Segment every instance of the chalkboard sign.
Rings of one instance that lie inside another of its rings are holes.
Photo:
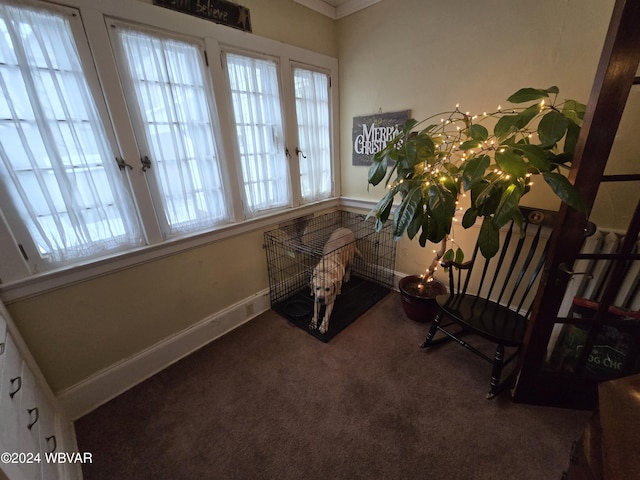
[[[153,0],[154,5],[160,6],[202,18],[221,24],[248,32],[252,32],[251,27],[249,9],[231,2],[223,0]]]
[[[409,119],[410,110],[357,117],[353,117],[352,140],[352,164],[355,166],[366,166],[371,165],[373,155],[384,147],[398,132],[398,128]]]

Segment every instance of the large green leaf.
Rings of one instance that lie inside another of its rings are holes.
[[[559,112],[553,110],[543,116],[538,125],[538,134],[542,144],[548,146],[554,145],[562,139],[568,127],[570,121]]]
[[[422,132],[416,136],[412,139],[416,146],[416,148],[420,155],[426,155],[434,153],[435,147],[433,140],[429,134],[423,134]]]
[[[422,231],[419,238],[419,242],[422,247],[425,247],[427,241],[429,236],[429,227],[431,220],[429,216],[430,215],[423,215]]]
[[[518,227],[520,232],[520,237],[524,239],[525,233],[525,231],[523,227],[525,219],[520,208],[516,208],[513,212],[513,214],[512,218],[514,222]]]
[[[502,115],[497,122],[494,128],[494,134],[497,139],[501,140],[509,136],[512,132],[516,130],[516,126],[520,119],[519,115]]]
[[[452,261],[458,264],[462,264],[464,257],[464,253],[461,248],[458,247],[455,251],[451,248],[446,251],[442,257],[442,262]]]
[[[439,243],[450,232],[451,224],[437,222],[434,218],[428,215],[423,215],[422,231],[418,241],[423,248],[428,240],[433,243]]]
[[[446,222],[437,221],[433,218],[430,218],[428,225],[427,236],[428,240],[433,243],[438,243],[442,241],[450,232],[452,223],[450,217]]]
[[[455,198],[459,192],[459,185],[453,177],[448,175],[441,175],[439,181],[441,185],[449,191]]]
[[[554,172],[544,172],[542,175],[547,184],[549,184],[557,196],[564,202],[577,210],[582,211],[586,211],[586,206],[582,197],[572,184],[562,174]]]
[[[519,202],[523,192],[521,188],[514,184],[511,184],[506,188],[502,194],[501,199],[493,218],[494,225],[498,230],[512,219],[515,211],[518,210]]]
[[[581,125],[586,109],[586,105],[583,104],[574,100],[565,100],[562,110],[563,115],[573,122],[577,125]]]
[[[395,238],[400,238],[405,232],[412,221],[418,207],[421,204],[422,198],[421,186],[416,186],[411,189],[404,197],[401,203],[394,212],[393,229],[393,234]]]
[[[409,239],[413,239],[417,234],[422,226],[423,220],[423,207],[422,196],[416,208],[413,218],[407,228],[407,235]]]
[[[518,117],[514,126],[518,129],[524,129],[528,125],[531,120],[537,116],[540,112],[540,107],[537,103],[520,112],[517,116]]]
[[[414,136],[408,138],[399,150],[400,151],[398,161],[398,168],[406,170],[412,169],[418,155],[417,150],[418,148]]]
[[[535,104],[528,107],[519,113],[510,115],[504,115],[499,119],[494,128],[494,135],[501,141],[517,131],[523,129],[528,125],[530,121],[540,113],[540,109],[539,105]]]
[[[465,229],[467,229],[474,225],[478,216],[478,213],[476,209],[471,207],[467,209],[464,215],[463,214],[462,224]]]
[[[429,221],[423,224],[423,232],[428,240],[434,243],[441,241],[451,230],[452,220],[455,210],[455,203],[456,197],[451,191],[439,184],[433,184],[429,187],[428,194],[429,199],[428,203]]]
[[[437,184],[431,184],[428,191],[429,199],[428,208],[435,221],[443,224],[450,222],[455,212],[455,203],[456,199],[454,194],[447,188]]]
[[[501,151],[496,152],[495,156],[496,162],[501,170],[511,176],[514,180],[525,176],[527,172],[527,167],[525,162],[521,156],[509,149],[505,149],[502,153]]]
[[[376,220],[376,226],[375,224],[376,231],[380,231],[383,227],[389,216],[393,204],[393,200],[396,193],[394,190],[389,190],[371,211],[368,216],[374,215]]]
[[[522,88],[509,97],[507,100],[512,103],[520,103],[548,98],[548,93],[544,90],[533,88]]]
[[[478,215],[483,216],[493,214],[499,203],[501,196],[501,188],[494,182],[483,181],[474,185],[471,190],[471,200],[472,204],[477,210]]]
[[[400,132],[401,130],[400,136],[408,135],[419,122],[415,119],[411,118],[407,120],[406,120],[402,126],[400,128]]]
[[[426,127],[422,129],[421,129],[419,133],[424,134],[430,133],[431,132],[441,125],[439,124],[431,124]]]
[[[563,150],[565,153],[572,154],[574,153],[580,132],[581,128],[573,122],[569,122]]]
[[[374,158],[368,172],[368,182],[374,186],[379,184],[383,180],[386,173],[387,168],[386,157],[382,157],[378,159]]]
[[[565,153],[555,154],[551,151],[547,151],[547,155],[549,160],[552,165],[552,171],[556,165],[565,165],[573,160],[573,153]]]
[[[445,163],[441,165],[450,175],[454,175],[459,172],[459,169],[455,164],[451,163]]]
[[[454,259],[455,254],[453,249],[448,249],[444,254],[442,257],[442,262],[451,261],[455,260]]]
[[[522,151],[523,155],[527,157],[531,165],[537,170],[541,172],[544,171],[549,171],[551,167],[550,162],[547,156],[547,152],[538,145],[522,144],[515,145],[515,149]]]
[[[490,216],[485,216],[482,223],[478,239],[478,244],[482,255],[486,258],[490,258],[496,255],[499,248],[499,230],[496,229]]]
[[[462,174],[463,186],[465,190],[469,190],[474,184],[481,180],[490,164],[490,157],[487,155],[482,155],[468,160]]]
[[[469,127],[469,135],[473,140],[480,141],[486,141],[489,135],[487,129],[483,126],[478,124],[474,124]]]
[[[467,140],[464,142],[459,146],[459,150],[464,151],[466,151],[472,149],[481,148],[481,146],[478,140],[472,139],[471,140]]]

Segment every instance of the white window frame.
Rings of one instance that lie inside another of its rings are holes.
[[[229,119],[232,125],[233,134],[230,139],[234,150],[234,157],[239,160],[235,163],[239,181],[238,185],[242,202],[242,211],[245,218],[250,218],[287,209],[293,206],[294,177],[291,170],[291,161],[288,140],[291,134],[287,130],[287,114],[285,110],[285,95],[283,91],[281,66],[278,58],[266,55],[227,46],[223,46],[221,53],[222,65],[225,83],[224,93],[230,114]],[[233,102],[229,77],[227,69],[227,54],[236,55],[275,63],[277,78],[283,140],[282,150],[282,161],[286,163],[288,174],[287,199],[286,204],[251,212],[248,206],[249,200],[246,196],[242,169],[240,159],[240,149],[239,140],[236,131],[236,121],[233,106]]]
[[[52,267],[38,252],[35,244],[23,221],[18,218],[10,218],[14,211],[6,209],[0,217],[0,247],[4,247],[0,254],[0,265],[6,262],[7,266],[0,267],[0,277],[3,281],[16,279],[20,279],[56,268],[68,268],[67,264],[63,263]],[[104,127],[106,140],[117,158],[103,160],[114,161],[120,157],[118,142],[109,117],[108,108],[103,97],[99,80],[87,39],[82,21],[77,8],[53,4],[36,0],[22,0],[16,4],[55,12],[67,17],[71,31],[90,93],[93,97],[96,109]],[[129,183],[126,173],[122,173],[125,189]],[[92,260],[85,258],[69,265],[79,264]],[[133,249],[128,248],[110,255],[116,255]],[[16,251],[20,254],[19,258],[14,255]],[[14,238],[14,234],[18,234],[18,238]],[[9,227],[10,223],[14,228]],[[135,205],[135,196],[133,200]],[[5,256],[5,247],[7,252]]]
[[[118,149],[125,161],[135,168],[125,172],[134,194],[147,245],[115,256],[35,276],[31,274],[12,239],[12,234],[5,221],[0,217],[0,294],[4,301],[11,301],[22,297],[115,271],[226,238],[268,227],[280,222],[340,205],[340,172],[338,160],[338,62],[335,58],[241,31],[142,2],[126,0],[113,0],[97,3],[93,0],[50,0],[77,9],[80,13],[101,93],[105,100],[108,117],[115,130]],[[175,239],[165,239],[157,221],[152,200],[144,174],[141,169],[139,152],[110,44],[108,29],[110,19],[148,27],[151,31],[164,30],[170,35],[185,36],[204,41],[208,59],[208,70],[213,88],[219,123],[219,156],[228,162],[220,161],[225,181],[233,187],[228,191],[229,199],[230,223],[203,233]],[[290,160],[292,203],[290,208],[276,210],[247,220],[242,207],[241,179],[238,175],[234,145],[235,133],[225,85],[226,73],[223,69],[222,51],[224,47],[277,58],[279,62],[285,122],[286,147],[294,156],[297,143],[295,124],[295,99],[293,95],[293,80],[292,63],[328,72],[331,79],[332,162],[334,193],[329,199],[303,205],[300,193],[298,161]]]
[[[227,172],[227,163],[222,160],[221,150],[220,123],[214,98],[210,72],[205,63],[205,40],[156,29],[135,23],[106,18],[109,29],[112,48],[115,56],[122,55],[119,49],[115,31],[119,28],[124,28],[149,34],[151,36],[158,36],[183,42],[189,44],[198,50],[202,60],[204,83],[208,90],[206,99],[212,131],[211,135],[220,172],[221,181],[223,185],[224,209],[226,213],[211,228],[215,228],[228,223],[230,216],[229,182]],[[147,179],[147,184],[155,203],[158,225],[165,238],[194,235],[201,232],[195,230],[182,233],[170,233],[171,228],[162,211],[163,193],[157,184],[157,178]],[[133,128],[138,140],[139,156],[143,158],[149,156],[152,164],[145,175],[156,175],[156,169],[152,165],[158,162],[151,153],[144,130],[143,121],[137,108],[133,106],[128,109]],[[121,84],[125,90],[133,88],[128,78],[124,78],[125,72],[121,72]],[[125,96],[129,93],[131,101],[127,103],[136,102],[134,92],[125,92]]]
[[[335,147],[337,136],[333,134],[334,121],[333,104],[331,96],[333,91],[331,71],[312,65],[310,65],[295,61],[291,61],[289,65],[290,71],[289,75],[291,79],[292,85],[291,98],[293,102],[293,124],[289,127],[293,133],[292,138],[294,138],[296,146],[293,153],[297,153],[297,149],[301,144],[299,134],[295,92],[294,70],[297,68],[315,72],[326,75],[329,83],[328,89],[329,99],[329,114],[330,158],[333,159],[336,157]],[[331,193],[324,198],[329,198],[336,188],[335,177],[335,165],[332,164],[330,170],[331,179],[329,179],[331,186]],[[305,201],[302,195],[301,188],[301,180],[297,183],[301,191],[298,192],[300,204],[308,204],[323,200],[321,199],[315,199]],[[297,156],[305,153],[303,151],[296,156],[296,167],[298,169],[297,176],[301,179],[300,165],[301,159]]]

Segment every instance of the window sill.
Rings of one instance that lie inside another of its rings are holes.
[[[24,279],[0,285],[0,298],[3,303],[7,304],[46,292],[126,269],[218,241],[251,232],[264,229],[296,218],[343,205],[340,198],[334,197],[319,202],[262,216],[237,223],[222,226],[212,231],[187,237],[172,239],[154,245],[150,245],[84,264],[71,266],[34,275]]]

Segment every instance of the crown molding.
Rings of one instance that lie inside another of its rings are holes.
[[[343,4],[336,7],[322,0],[293,0],[297,3],[336,20],[344,17],[379,2],[380,0],[348,0]]]

